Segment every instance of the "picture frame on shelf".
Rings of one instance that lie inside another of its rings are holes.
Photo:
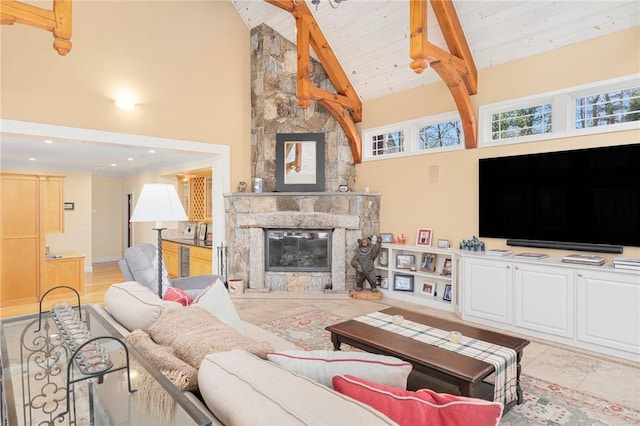
[[[209,231],[208,230],[206,234],[205,245],[209,246],[212,245],[213,241],[213,232]]]
[[[436,284],[432,282],[423,282],[422,285],[422,294],[428,296],[433,297],[435,294]]]
[[[451,276],[452,272],[452,262],[451,258],[446,258],[443,264],[443,265],[441,273],[442,276]]]
[[[413,292],[414,288],[414,277],[411,275],[406,275],[398,274],[394,276],[394,285],[393,289],[396,291],[404,291]]]
[[[206,240],[207,228],[207,224],[203,222],[199,222],[201,223],[198,223],[197,234],[197,239],[200,241],[204,241]]]
[[[450,241],[446,239],[438,239],[438,245],[437,243],[438,248],[450,248]]]
[[[276,192],[321,192],[325,190],[325,133],[277,133],[276,138]]]
[[[420,271],[427,272],[434,272],[436,268],[436,255],[433,253],[423,253],[421,258],[420,265]]]
[[[387,277],[382,277],[381,280],[380,287],[384,289],[388,289],[389,285],[389,281]]]
[[[451,294],[452,290],[452,286],[451,284],[447,284],[446,283],[445,288],[443,295],[443,300],[445,301],[449,301],[450,303],[452,296]]]
[[[381,242],[384,243],[394,243],[394,241],[395,241],[392,233],[382,233],[380,234]]]
[[[408,269],[415,268],[415,255],[399,254],[397,255],[396,256],[396,268],[399,269]]]
[[[380,253],[378,257],[378,261],[380,266],[387,267],[389,262],[389,257],[388,250],[386,249],[381,249]]]
[[[432,233],[433,233],[431,228],[420,228],[417,232],[416,241],[416,245],[423,246],[431,246],[432,237]]]

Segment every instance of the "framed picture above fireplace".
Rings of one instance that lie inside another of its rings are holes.
[[[325,158],[325,133],[296,133],[286,134],[282,133],[276,135],[276,191],[283,192],[324,192],[325,178],[324,168]]]

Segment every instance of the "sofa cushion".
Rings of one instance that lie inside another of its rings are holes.
[[[200,386],[200,393],[212,412],[222,423],[230,425],[291,425],[295,424],[316,425],[361,425],[394,424],[389,418],[369,407],[315,382],[269,362],[260,359],[242,350],[235,350],[228,352],[212,354],[206,356],[199,370],[198,379]]]
[[[175,287],[169,287],[163,297],[163,301],[171,301],[176,302],[183,306],[189,306],[193,301],[192,297],[183,290]]]
[[[352,376],[334,376],[333,381],[335,390],[360,401],[382,412],[401,425],[410,425],[423,424],[449,426],[458,425],[462,426],[471,425],[481,426],[498,425],[502,414],[503,408],[502,404],[478,399],[442,394],[426,389],[422,389],[414,392],[382,385]]]
[[[332,388],[332,376],[348,374],[389,386],[406,389],[408,375],[412,369],[411,364],[394,357],[363,352],[321,351],[305,351],[296,350],[267,353],[267,359],[285,368]]]
[[[216,278],[211,285],[210,285],[193,301],[193,305],[201,307],[217,317],[221,321],[234,327],[239,332],[244,334],[244,328],[234,305],[222,280]]]
[[[192,305],[178,309],[170,309],[164,310],[155,323],[148,328],[148,333],[156,343],[171,347],[179,358],[198,369],[203,358],[208,354],[236,349],[243,349],[262,358],[266,358],[266,353],[274,350],[269,343],[255,341],[241,334],[234,328],[224,323],[207,311],[198,306]]]
[[[104,299],[105,305],[110,314],[121,324],[130,331],[137,329],[147,331],[149,326],[157,320],[164,308],[170,308],[181,307],[179,303],[168,301],[163,301],[149,289],[136,282],[131,281],[122,283],[111,285],[105,293]]]

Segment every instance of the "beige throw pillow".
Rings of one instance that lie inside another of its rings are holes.
[[[182,306],[175,302],[163,301],[148,288],[134,281],[130,281],[111,285],[106,292],[104,298],[105,305],[110,314],[121,324],[130,331],[137,329],[147,331],[148,327],[155,322],[160,315],[163,309],[169,307],[173,308]]]
[[[266,353],[274,350],[272,346],[265,342],[257,342],[241,334],[231,326],[224,323],[207,311],[197,306],[190,306],[179,309],[164,310],[157,320],[148,330],[149,334],[156,343],[171,347],[179,358],[195,368],[199,368],[204,357],[210,353],[229,351],[235,349],[243,349],[261,358],[266,358]]]

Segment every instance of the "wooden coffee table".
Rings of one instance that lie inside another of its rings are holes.
[[[495,371],[494,365],[435,346],[354,320],[350,320],[326,327],[331,333],[334,350],[340,350],[341,344],[344,343],[371,353],[394,356],[411,363],[415,370],[427,376],[456,386],[462,396],[493,400],[493,392],[485,392],[488,385],[493,390],[493,386],[483,381]],[[523,339],[438,318],[399,308],[388,308],[380,312],[391,315],[402,315],[405,319],[447,331],[459,331],[465,336],[513,349],[517,354],[517,403],[522,404],[523,394],[520,384],[521,361],[523,350],[530,342]],[[515,401],[505,407],[505,411],[514,405]]]

